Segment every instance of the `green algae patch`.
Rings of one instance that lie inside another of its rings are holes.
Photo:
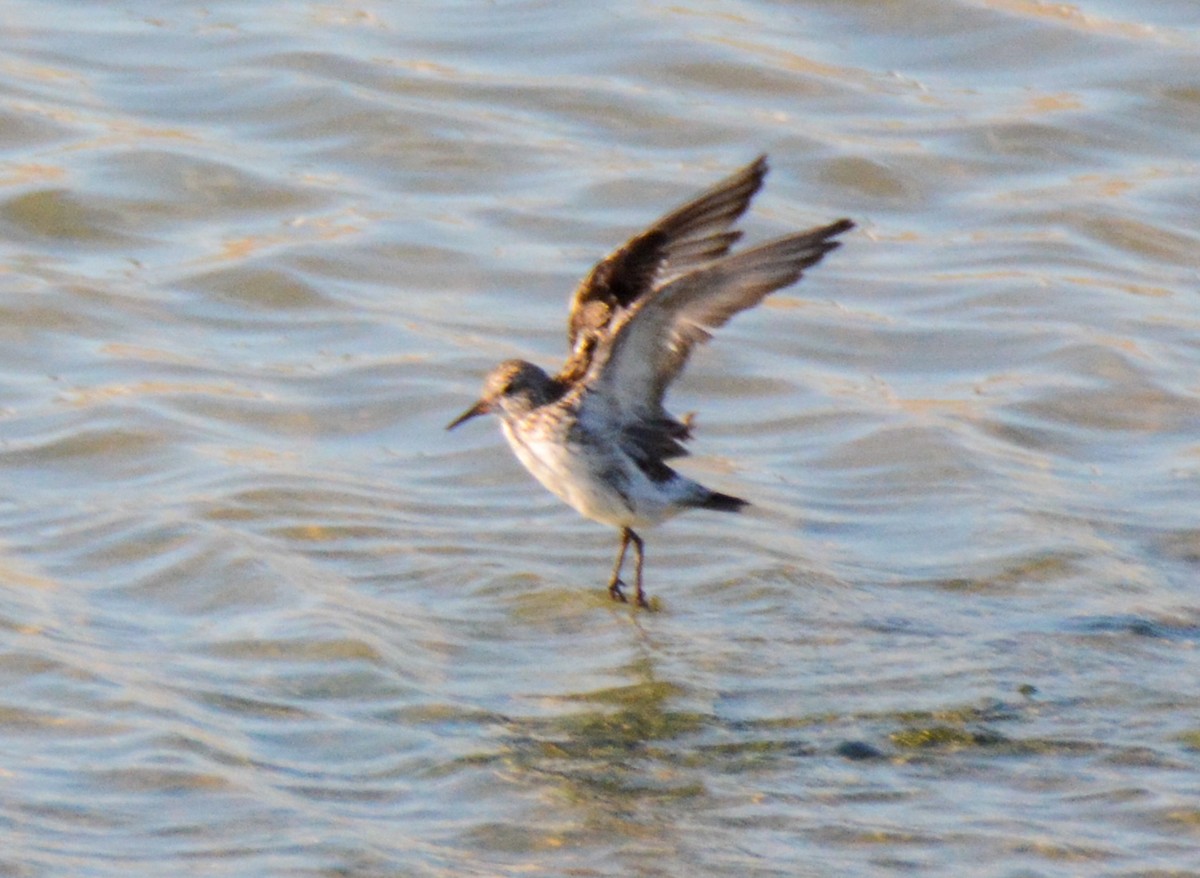
[[[1182,734],[1178,736],[1177,740],[1179,740],[1185,748],[1191,751],[1200,751],[1200,730],[1194,730]]]
[[[890,734],[889,739],[897,748],[910,749],[952,748],[956,749],[997,746],[1008,743],[1006,738],[996,733],[970,730],[964,728],[947,725],[934,725],[925,727],[904,729]]]

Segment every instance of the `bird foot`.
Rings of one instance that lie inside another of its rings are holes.
[[[614,601],[618,601],[624,603],[628,603],[629,599],[622,589],[626,585],[622,580],[618,579],[610,583],[608,590],[610,596]],[[648,610],[657,609],[643,591],[639,589],[634,599],[634,603],[637,607]]]

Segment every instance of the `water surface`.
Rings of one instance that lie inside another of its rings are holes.
[[[1200,876],[1200,509],[1199,243],[1200,28],[1192,0],[801,2],[613,3],[568,10],[557,4],[7,3],[0,21],[0,599],[0,875],[781,875]],[[590,264],[642,225],[763,151],[774,169],[745,226],[753,240],[848,215],[861,227],[801,284],[737,320],[695,358],[671,405],[700,413],[689,473],[756,504],[744,517],[694,513],[648,535],[648,584],[662,611],[636,614],[603,596],[617,535],[563,507],[520,470],[490,423],[443,433],[495,361],[518,355],[552,368],[564,354],[565,299]]]

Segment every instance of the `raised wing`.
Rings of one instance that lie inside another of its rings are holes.
[[[568,340],[573,352],[573,360],[578,358],[584,345],[593,347],[597,336],[605,332],[618,315],[663,283],[724,256],[742,234],[729,228],[745,211],[768,170],[766,156],[760,157],[691,201],[661,218],[596,265],[575,291],[571,303]]]
[[[853,227],[851,220],[843,219],[828,225],[781,238],[716,261],[667,283],[639,301],[618,320],[610,337],[596,351],[589,380],[595,407],[605,409],[605,418],[628,427],[632,440],[646,444],[647,450],[657,447],[670,449],[670,454],[679,454],[679,424],[666,414],[661,403],[667,387],[681,371],[695,345],[707,340],[715,329],[725,324],[734,314],[757,305],[767,295],[798,280],[804,270],[820,261],[825,254],[841,245],[831,239]],[[660,436],[643,436],[646,425],[659,425]]]

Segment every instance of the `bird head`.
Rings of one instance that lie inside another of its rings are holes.
[[[522,360],[509,360],[495,367],[485,379],[482,395],[478,401],[447,425],[446,429],[450,430],[477,416],[497,412],[503,416],[517,417],[554,398],[554,382],[540,367]]]

